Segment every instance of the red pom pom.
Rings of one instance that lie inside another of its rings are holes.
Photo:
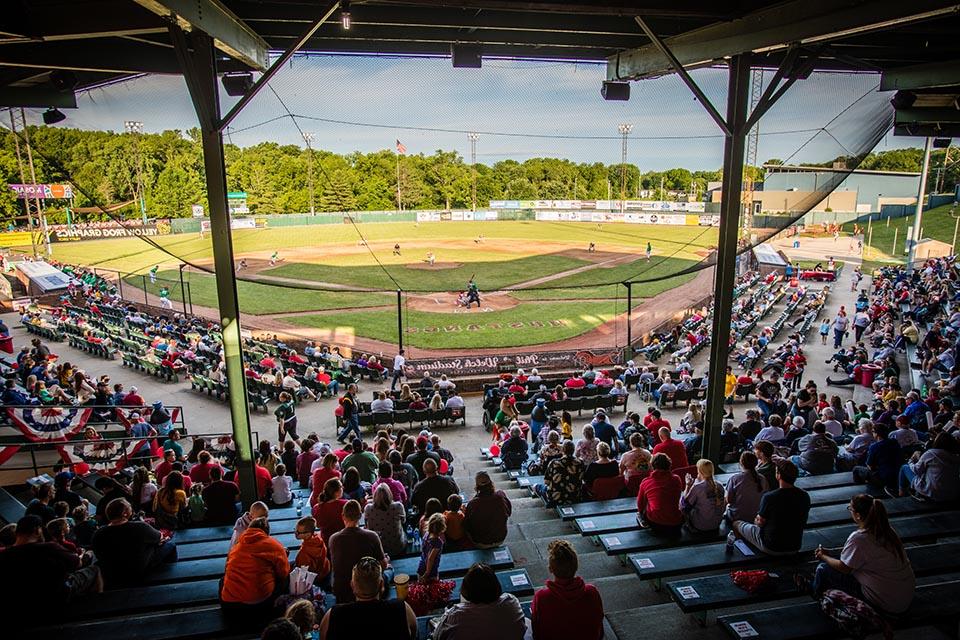
[[[447,473],[449,469],[449,465],[447,461],[443,459],[441,459],[439,466],[439,471],[442,475]]]
[[[80,462],[72,465],[73,466],[73,470],[76,475],[86,475],[90,470],[90,465],[84,462]]]
[[[498,457],[500,454],[500,448],[497,444],[493,444],[490,448],[490,452],[491,456]]]

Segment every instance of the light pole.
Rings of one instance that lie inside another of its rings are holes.
[[[147,215],[145,205],[145,200],[143,190],[142,167],[142,159],[140,154],[139,141],[139,134],[142,134],[144,125],[142,121],[126,120],[124,123],[124,129],[129,134],[134,135],[135,168],[137,181],[137,191],[136,198],[139,202],[143,225],[146,226],[147,222]]]
[[[479,138],[479,134],[475,132],[470,132],[467,135],[471,148],[471,162],[472,184],[472,211],[476,211],[476,185],[477,181],[476,166],[476,146]]]
[[[628,137],[633,128],[633,124],[622,123],[618,125],[618,130],[621,135],[622,139],[621,170],[620,210],[622,215],[624,213],[626,192],[626,164]]]
[[[316,135],[312,132],[302,132],[302,135],[307,147],[308,153],[308,183],[310,210],[311,215],[315,214],[314,197],[314,193],[312,149],[312,142]]]

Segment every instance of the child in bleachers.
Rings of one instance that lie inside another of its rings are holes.
[[[272,481],[272,501],[275,506],[289,505],[292,501],[292,478],[286,474],[286,465],[281,463],[276,465],[276,474]]]
[[[47,541],[55,543],[67,551],[74,554],[79,554],[80,552],[76,544],[68,539],[71,527],[69,522],[66,518],[58,517],[47,524],[46,529]]]
[[[237,542],[242,533],[246,531],[252,521],[258,518],[269,518],[269,510],[266,504],[260,500],[251,505],[248,511],[243,514],[236,520],[233,533],[231,539],[230,547],[232,548]]]
[[[561,434],[564,439],[572,439],[572,415],[567,411],[563,411],[561,415],[560,425],[561,427]]]
[[[97,529],[96,521],[88,517],[87,505],[81,505],[74,508],[71,514],[75,524],[73,531],[75,541],[80,547],[88,548],[91,544],[93,536]]]
[[[64,501],[58,501],[53,504],[54,516],[58,519],[68,519],[68,524],[72,525],[75,523],[69,518],[70,508],[68,503]]]
[[[202,496],[203,485],[199,483],[191,485],[191,495],[188,501],[188,509],[192,523],[200,523],[205,519],[207,509]]]
[[[433,513],[426,522],[426,534],[422,542],[421,557],[417,571],[418,581],[422,583],[434,581],[439,578],[439,567],[444,545],[444,535],[446,528],[444,515],[440,513]]]
[[[295,528],[296,538],[301,541],[301,546],[294,560],[294,566],[301,566],[312,572],[317,574],[316,583],[322,586],[329,583],[329,578],[331,570],[331,566],[326,545],[317,530],[316,520],[310,515],[297,521]]]
[[[439,499],[435,498],[429,498],[424,506],[424,512],[419,522],[419,529],[422,537],[425,538],[428,536],[427,526],[431,516],[438,513],[442,514],[444,510],[443,506]]]
[[[465,517],[462,508],[462,497],[458,494],[451,494],[447,500],[447,509],[443,514],[446,525],[446,538],[445,549],[450,550],[457,550],[465,548],[467,542],[464,530],[464,521]]]

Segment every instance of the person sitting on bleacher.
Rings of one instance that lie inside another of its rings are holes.
[[[728,479],[726,487],[726,502],[727,506],[724,518],[729,525],[738,520],[749,522],[754,520],[758,512],[762,495],[768,491],[770,486],[766,477],[757,472],[758,460],[756,455],[750,451],[744,451],[740,457],[739,464],[741,470]]]
[[[374,532],[360,527],[359,523],[362,515],[360,504],[354,499],[343,504],[340,516],[344,527],[328,540],[333,574],[333,591],[338,603],[352,602],[354,597],[350,587],[351,569],[363,558],[368,557],[373,558],[385,571],[389,565],[389,556],[384,553],[380,537]]]
[[[596,438],[605,443],[610,447],[611,451],[615,454],[619,451],[618,441],[616,428],[607,420],[607,416],[604,410],[600,409],[596,411],[595,416],[591,423],[593,427]]]
[[[593,495],[593,484],[595,480],[603,478],[616,478],[619,474],[619,463],[614,459],[612,459],[610,446],[606,442],[600,441],[597,445],[597,455],[598,459],[592,462],[585,468],[583,476],[584,491],[587,496]]]
[[[600,640],[603,636],[603,605],[599,590],[576,575],[578,568],[578,557],[572,545],[567,540],[555,540],[548,544],[548,568],[554,579],[547,580],[544,588],[537,591],[531,605],[531,621],[533,640],[565,640],[572,637],[581,640]]]
[[[915,452],[908,463],[902,465],[899,475],[899,494],[888,489],[887,494],[903,496],[909,495],[911,491],[918,497],[936,502],[949,502],[960,499],[960,443],[947,433],[941,432],[936,436],[930,448],[923,452]]]
[[[110,587],[140,583],[149,571],[165,563],[175,562],[177,558],[176,546],[171,540],[164,540],[160,531],[140,520],[132,520],[133,511],[128,500],[120,498],[112,501],[106,506],[105,515],[107,525],[97,530],[92,539],[92,547],[104,577],[105,584]]]
[[[413,609],[403,600],[384,600],[379,597],[384,589],[384,574],[382,565],[377,558],[367,556],[359,559],[350,570],[349,583],[351,597],[349,601],[340,601],[324,615],[319,627],[319,640],[348,640],[356,637],[358,630],[362,629],[364,636],[375,638],[387,638],[401,640],[416,637],[417,621]]]
[[[737,520],[733,524],[733,528],[728,537],[728,543],[732,545],[737,538],[744,540],[756,550],[769,555],[787,555],[794,554],[800,549],[811,503],[809,495],[804,491],[794,486],[798,473],[797,467],[789,460],[779,460],[776,465],[778,488],[764,494],[761,499],[758,513],[753,523]]]
[[[0,590],[0,598],[9,614],[5,618],[5,626],[9,632],[23,626],[45,620],[74,598],[102,591],[104,586],[100,568],[95,565],[89,567],[89,558],[84,558],[62,547],[55,542],[44,542],[42,522],[37,516],[28,515],[21,518],[16,524],[14,544],[0,551],[0,575],[4,576]]]
[[[551,429],[547,433],[546,444],[540,449],[539,454],[541,469],[545,469],[551,461],[563,455],[563,450],[561,444],[561,435],[556,429]]]
[[[641,482],[637,499],[638,522],[641,527],[648,529],[656,535],[671,536],[679,536],[683,520],[683,515],[679,507],[683,483],[681,479],[671,472],[672,467],[671,460],[665,453],[655,453],[651,461],[652,473]]]
[[[842,550],[831,550],[818,547],[815,553],[816,559],[820,561],[811,582],[803,576],[798,576],[798,584],[809,589],[816,600],[828,589],[838,589],[875,607],[878,613],[899,614],[908,610],[914,598],[915,575],[900,538],[890,524],[882,501],[865,494],[860,494],[852,498],[848,508],[857,528],[848,538]],[[839,552],[839,557],[832,556]]]
[[[476,547],[483,549],[496,547],[502,544],[507,534],[507,522],[512,512],[512,504],[503,491],[497,490],[492,480],[487,472],[481,471],[475,475],[475,495],[467,504],[464,510],[465,514],[465,529]]]
[[[593,462],[598,458],[597,451],[597,446],[598,440],[595,436],[595,432],[592,424],[588,424],[583,427],[582,432],[583,438],[576,443],[576,457],[586,466]]]
[[[773,415],[769,417],[769,422],[768,426],[761,429],[754,439],[756,441],[767,441],[773,443],[784,441],[786,435],[782,426],[783,422],[781,417],[777,415]]]
[[[584,466],[582,462],[574,456],[575,446],[571,440],[565,440],[561,446],[562,456],[552,459],[544,468],[544,483],[536,485],[534,489],[546,502],[550,506],[554,506],[572,504],[580,501],[583,483]]]
[[[513,422],[509,429],[509,437],[502,443],[500,456],[505,469],[510,470],[520,469],[528,459],[528,454],[529,444],[523,436],[522,431],[517,423]]]
[[[654,446],[652,452],[655,457],[659,452],[667,455],[671,461],[672,468],[676,469],[688,466],[687,453],[683,442],[672,438],[670,429],[667,427],[660,427],[657,432],[660,442]]]
[[[680,506],[686,516],[686,527],[695,533],[717,532],[723,519],[726,504],[724,487],[714,480],[714,464],[709,459],[702,459],[697,462],[697,477],[687,474],[685,480],[685,487],[680,500]]]
[[[222,480],[223,470],[218,466],[214,466],[209,471],[209,483],[202,491],[202,497],[207,509],[206,516],[206,523],[213,525],[229,524],[237,518],[237,509],[236,505],[240,498],[239,487],[233,482]]]
[[[411,494],[411,504],[419,513],[423,513],[428,499],[435,498],[445,505],[449,495],[460,492],[457,482],[451,477],[438,474],[438,463],[432,459],[424,460],[423,469],[424,477],[415,486]]]
[[[461,601],[445,610],[432,636],[433,640],[487,640],[491,638],[506,640],[523,640],[527,631],[527,623],[518,599],[512,594],[504,592],[496,573],[487,565],[478,563],[472,566],[464,577],[461,586]]]
[[[813,433],[802,437],[798,442],[799,455],[791,456],[791,460],[805,475],[820,475],[833,473],[839,448],[837,444],[827,432],[825,423],[821,421],[816,421],[813,427]]]
[[[260,517],[253,520],[228,554],[220,594],[221,608],[227,618],[261,624],[271,615],[276,597],[287,591],[290,568],[287,551],[283,545],[270,535],[269,523],[266,518]]]

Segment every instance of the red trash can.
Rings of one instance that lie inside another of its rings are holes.
[[[868,364],[861,367],[861,383],[864,387],[871,388],[875,377],[882,369],[875,365]]]

